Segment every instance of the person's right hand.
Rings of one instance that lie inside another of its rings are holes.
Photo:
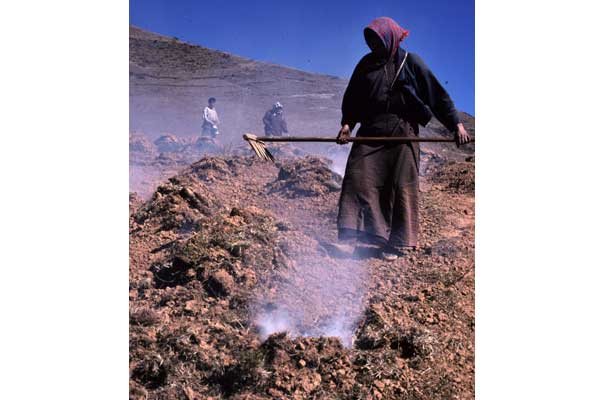
[[[341,128],[337,136],[337,138],[336,143],[341,144],[346,144],[351,136],[351,132],[350,128],[348,124],[344,124]]]

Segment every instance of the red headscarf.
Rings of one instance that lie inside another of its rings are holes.
[[[399,24],[389,17],[379,17],[372,21],[366,28],[375,32],[382,40],[391,58],[395,55],[401,41],[408,36],[409,32],[401,27]]]

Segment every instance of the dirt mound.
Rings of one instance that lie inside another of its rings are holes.
[[[253,161],[252,157],[239,157],[226,158],[222,157],[205,157],[194,163],[193,163],[185,173],[192,174],[197,179],[201,181],[211,182],[231,176],[237,176],[241,169],[251,165]]]
[[[143,161],[150,166],[156,164],[165,165],[169,165],[170,163],[189,164],[207,154],[212,154],[229,153],[229,145],[222,145],[219,141],[204,137],[194,135],[190,136],[178,136],[171,134],[161,136],[152,143],[146,135],[141,133],[130,133],[130,146],[131,164],[133,161]]]
[[[255,383],[258,378],[257,369],[262,360],[258,352],[259,343],[250,329],[254,329],[246,315],[246,304],[251,288],[273,271],[287,264],[282,249],[274,245],[277,239],[278,226],[273,216],[254,207],[233,208],[227,213],[215,212],[200,222],[194,235],[182,242],[171,244],[167,256],[151,264],[152,280],[142,277],[131,282],[138,298],[130,313],[131,365],[131,396],[144,396],[152,391],[160,398],[185,398],[188,394],[201,393],[218,396],[228,396]],[[165,196],[179,196],[183,193],[173,190]]]
[[[341,187],[342,177],[330,169],[331,161],[321,158],[308,156],[300,159],[286,160],[277,163],[280,169],[276,180],[268,185],[270,193],[280,193],[290,198],[316,196],[339,191]]]
[[[155,146],[151,142],[144,134],[138,133],[130,133],[129,138],[129,150],[132,154],[132,152],[140,153],[155,154],[156,152]]]
[[[274,157],[278,159],[290,158],[301,157],[306,156],[308,153],[301,148],[296,146],[289,143],[272,143],[268,145],[267,144],[267,148]]]
[[[443,189],[448,191],[452,191],[456,193],[473,194],[475,189],[475,179],[474,168],[475,164],[472,162],[448,162],[435,169],[432,178],[433,182],[440,184]]]
[[[218,215],[202,220],[196,229],[197,233],[185,242],[174,246],[170,262],[152,266],[157,287],[183,285],[195,279],[201,282],[209,297],[229,297],[239,292],[239,285],[249,289],[256,283],[257,274],[261,274],[284,262],[282,252],[272,244],[276,241],[276,221],[268,214],[254,207],[245,209],[233,208],[228,215]],[[255,267],[253,271],[249,268],[250,264]]]
[[[210,214],[210,207],[212,204],[211,195],[207,189],[202,187],[193,188],[186,181],[175,178],[171,178],[169,182],[161,185],[157,189],[150,200],[140,207],[133,215],[133,220],[138,224],[153,223],[158,225],[160,230],[178,230],[178,231],[194,229],[203,217]]]
[[[390,264],[369,256],[360,260],[342,260],[329,257],[320,244],[333,239],[339,190],[331,190],[331,180],[338,182],[324,160],[310,157],[280,160],[278,166],[257,160],[256,156],[205,156],[158,186],[148,201],[131,194],[130,257],[130,398],[189,399],[222,398],[245,399],[306,398],[444,399],[473,397],[473,196],[450,191],[446,183],[432,183],[433,189],[422,193],[421,208],[422,228],[421,247],[404,259]],[[271,311],[285,310],[292,324],[267,328],[261,317]],[[338,315],[345,316],[343,324],[351,336],[327,329]],[[342,290],[342,286],[353,281],[361,285]],[[348,312],[357,306],[359,313]]]
[[[144,134],[138,133],[130,133],[129,140],[129,161],[131,166],[142,166],[151,163],[157,156],[157,150],[151,141]],[[131,189],[132,191],[132,184]]]
[[[170,177],[180,172],[193,163],[208,155],[227,154],[231,153],[231,144],[224,145],[217,141],[206,137],[192,136],[180,137],[173,135],[165,135],[157,139],[153,145],[145,134],[131,134],[130,141],[130,191],[137,193],[145,198],[149,198],[157,186]]]
[[[181,136],[177,136],[172,134],[168,134],[160,137],[154,141],[155,146],[159,152],[176,153],[183,151],[187,147],[192,145],[196,142],[196,138],[192,137]]]
[[[298,399],[336,397],[347,395],[354,387],[354,374],[343,374],[343,371],[353,369],[353,362],[350,352],[346,351],[338,339],[334,338],[300,338],[292,339],[283,334],[274,334],[260,347],[260,352],[265,361],[264,368],[269,373],[265,379],[257,381],[262,390],[273,398],[291,398]]]
[[[215,195],[207,185],[217,182],[222,182],[229,178],[236,177],[244,170],[259,162],[253,156],[244,157],[240,156],[228,158],[213,156],[205,156],[182,170],[179,174],[170,178],[164,183],[160,184],[150,197],[148,201],[131,213],[134,222],[141,225],[150,220],[152,224],[157,224],[160,230],[190,230],[194,228],[199,219],[210,214],[210,209],[216,208]],[[186,156],[179,157],[177,153],[161,153],[154,163],[162,164],[164,168],[174,167],[186,162]],[[138,206],[141,202],[138,196],[131,195],[131,205],[134,198],[139,199]]]

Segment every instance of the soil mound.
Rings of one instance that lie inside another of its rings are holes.
[[[239,156],[229,158],[214,156],[206,156],[191,164],[177,175],[170,178],[164,183],[160,184],[152,194],[147,202],[141,205],[142,201],[136,194],[130,194],[131,210],[134,203],[139,206],[131,215],[136,224],[142,225],[148,222],[157,225],[159,230],[185,231],[194,229],[201,218],[210,215],[219,204],[215,200],[216,194],[208,185],[227,181],[232,178],[236,179],[239,174],[259,162],[252,156],[247,157]],[[183,158],[179,158],[173,153],[161,153],[155,162],[162,163],[168,167],[178,163],[185,162]]]
[[[212,204],[211,195],[207,188],[201,187],[194,188],[186,181],[176,178],[171,178],[170,181],[159,186],[150,200],[140,207],[133,215],[134,221],[138,224],[152,223],[157,224],[160,230],[178,230],[178,231],[194,229],[203,217],[210,214],[210,208]]]
[[[341,187],[342,177],[330,169],[331,161],[323,158],[307,156],[300,159],[286,160],[279,162],[279,172],[276,180],[268,185],[270,193],[280,193],[291,198],[301,197],[320,196],[325,194],[339,191]]]
[[[210,212],[207,217],[199,220],[194,234],[182,242],[170,243],[167,256],[151,264],[152,280],[142,275],[132,280],[131,285],[138,292],[136,306],[130,310],[131,396],[144,398],[151,391],[159,398],[203,398],[194,393],[226,397],[257,384],[261,378],[262,354],[247,315],[246,305],[252,288],[276,269],[285,267],[287,259],[280,247],[274,245],[277,241],[278,224],[272,215],[254,207],[243,208],[233,208],[228,212]],[[198,197],[194,194],[185,194],[186,188],[178,190],[178,184],[172,183],[172,187],[157,189],[165,198],[172,196],[178,203]],[[155,209],[160,220],[173,216],[173,209]],[[153,200],[142,207],[147,212],[159,203]]]
[[[274,157],[278,159],[282,159],[300,157],[306,156],[308,153],[304,150],[296,146],[289,143],[272,143],[267,146],[267,148]]]
[[[157,150],[151,141],[144,134],[136,133],[131,133],[129,137],[129,159],[131,166],[142,166],[151,163],[157,156]]]
[[[164,135],[154,141],[154,144],[160,152],[180,152],[184,148],[184,144],[174,135]]]
[[[242,168],[250,166],[253,162],[253,158],[239,156],[230,158],[218,157],[212,157],[208,156],[201,159],[191,165],[185,174],[190,174],[200,181],[212,182],[229,177],[238,175]]]
[[[345,375],[340,372],[353,368],[353,361],[350,353],[345,350],[338,339],[325,337],[319,338],[299,338],[291,339],[282,333],[273,335],[259,348],[265,360],[265,368],[270,374],[267,379],[260,381],[264,392],[275,398],[281,398],[288,397],[297,399],[312,398],[322,398],[333,396],[337,393],[341,396],[353,389],[354,385],[354,375]]]
[[[150,197],[157,185],[183,170],[203,157],[209,155],[227,154],[231,152],[231,146],[222,144],[218,141],[206,137],[165,135],[159,138],[153,143],[143,134],[130,134],[130,190],[146,198]]]
[[[201,220],[194,235],[183,243],[174,246],[170,262],[157,264],[152,267],[157,287],[165,287],[183,285],[194,280],[201,282],[209,297],[230,297],[240,292],[239,287],[250,289],[257,281],[258,274],[262,274],[285,262],[282,253],[275,245],[277,228],[274,217],[254,207],[245,209],[233,208],[228,215],[220,214]],[[249,268],[253,265],[254,269]]]
[[[313,157],[280,160],[278,165],[262,162],[254,156],[205,156],[160,184],[146,202],[134,194],[130,194],[130,397],[134,398],[182,399],[231,398],[235,399],[314,398],[436,399],[471,398],[473,391],[473,196],[451,192],[448,183],[461,166],[451,163],[429,190],[422,193],[421,211],[422,225],[421,247],[403,260],[388,264],[374,258],[347,261],[331,258],[321,247],[322,240],[333,239],[340,180],[324,159]],[[278,317],[283,309],[292,323],[268,327],[262,319],[263,313]],[[351,337],[324,329],[332,325],[334,315],[343,315],[342,327],[351,326]],[[340,290],[346,281],[357,282],[363,287]],[[349,311],[358,306],[359,314]]]
[[[155,154],[156,152],[155,146],[151,142],[144,134],[136,133],[130,133],[129,138],[129,151],[131,152],[151,154]]]
[[[196,138],[190,137],[177,136],[172,134],[168,134],[162,136],[155,140],[154,144],[159,152],[174,153],[182,152],[184,150],[189,146],[193,145],[196,142]]]

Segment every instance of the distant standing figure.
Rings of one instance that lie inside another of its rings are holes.
[[[266,112],[263,118],[265,133],[268,136],[282,136],[283,133],[288,133],[287,126],[283,113],[283,106],[278,102],[276,102],[271,109]]]
[[[219,133],[218,126],[220,122],[217,112],[215,108],[216,99],[213,97],[208,98],[208,106],[205,107],[203,113],[202,136],[208,136],[214,139]]]

